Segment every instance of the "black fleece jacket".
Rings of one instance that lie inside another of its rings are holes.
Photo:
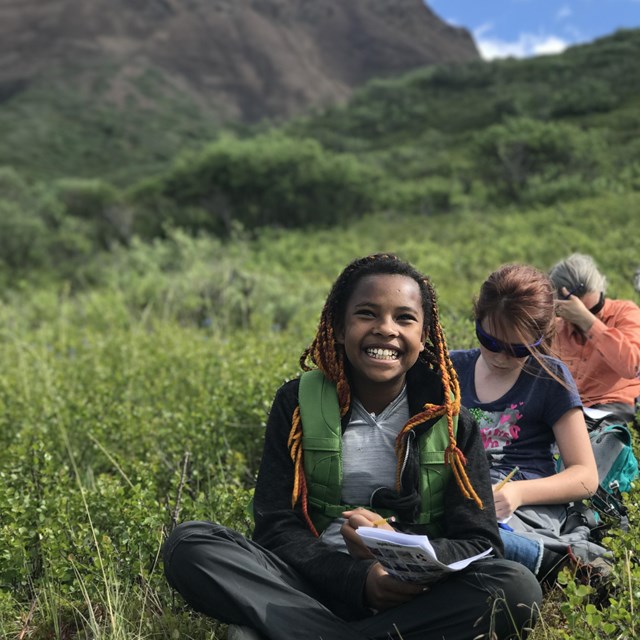
[[[298,403],[298,379],[285,384],[278,390],[268,419],[263,454],[254,496],[255,541],[275,553],[308,580],[316,589],[321,600],[336,611],[335,602],[342,603],[339,614],[346,618],[360,618],[370,614],[364,599],[364,590],[367,574],[374,561],[357,559],[315,537],[305,523],[299,504],[293,510],[291,504],[294,470],[287,443],[294,410]],[[431,541],[439,559],[447,564],[481,552],[492,546],[495,556],[501,556],[503,550],[497,526],[488,466],[479,431],[470,414],[463,408],[460,415],[457,434],[458,445],[467,459],[466,471],[472,485],[482,500],[484,508],[480,510],[473,501],[464,498],[453,476],[445,491],[444,502],[445,512],[443,537]],[[438,376],[419,360],[407,374],[407,390],[411,416],[419,413],[426,402],[442,403],[442,387]],[[416,427],[417,440],[432,425],[434,421]],[[410,464],[408,474],[416,483],[415,461],[413,474]],[[415,438],[412,444],[413,458],[417,461]],[[411,491],[403,476],[403,492]],[[343,420],[343,430],[349,419],[348,413]],[[411,524],[402,528],[411,530]]]

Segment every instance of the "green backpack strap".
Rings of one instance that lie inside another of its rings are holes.
[[[342,432],[340,412],[336,388],[318,369],[302,373],[300,379],[298,396],[303,432],[303,462],[307,487],[308,501],[311,507],[310,515],[317,529],[322,531],[332,519],[340,517],[346,507],[340,503],[342,488]],[[246,508],[248,512],[253,518],[253,497]]]
[[[450,443],[447,415],[441,417],[419,441],[420,472],[420,483],[421,507],[418,521],[422,524],[429,525],[429,535],[436,537],[442,535],[442,520],[444,516],[444,494],[453,474],[451,467],[445,462],[446,451]],[[453,434],[457,436],[458,420],[457,413],[453,418]]]
[[[343,473],[342,468],[342,428],[339,404],[335,385],[318,369],[302,373],[298,394],[303,433],[302,443],[305,475],[307,482],[308,499],[312,509],[310,514],[317,527],[323,529],[330,520],[340,516],[345,507],[341,503]],[[318,523],[313,513],[319,514]]]

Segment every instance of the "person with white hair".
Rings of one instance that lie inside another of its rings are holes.
[[[602,409],[627,422],[635,420],[636,400],[640,394],[640,308],[634,302],[627,300],[613,300],[606,297],[607,282],[591,256],[575,253],[554,265],[549,274],[558,292],[556,334],[553,344],[554,351],[566,364],[574,378],[583,403],[587,407]]]

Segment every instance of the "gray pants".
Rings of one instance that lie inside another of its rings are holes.
[[[193,608],[225,623],[249,626],[272,640],[363,640],[399,638],[406,640],[470,640],[478,638],[525,638],[536,620],[542,596],[537,579],[523,566],[507,560],[489,559],[477,561],[466,570],[454,574],[408,603],[358,620],[349,620],[348,614],[326,594],[319,594],[313,586],[274,554],[236,532],[220,525],[204,522],[187,522],[176,528],[163,548],[165,574],[169,582]]]

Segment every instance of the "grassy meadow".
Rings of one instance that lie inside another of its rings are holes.
[[[224,627],[188,613],[165,585],[158,555],[163,538],[176,521],[206,517],[249,532],[250,522],[245,512],[260,455],[264,421],[276,387],[298,372],[298,355],[314,334],[316,320],[331,281],[351,257],[379,250],[395,251],[432,276],[437,288],[450,347],[473,345],[470,312],[471,297],[486,274],[503,261],[526,261],[545,268],[572,249],[596,254],[605,272],[610,273],[612,294],[632,298],[630,278],[636,256],[624,246],[635,230],[629,211],[640,206],[640,193],[569,203],[561,214],[556,207],[519,212],[465,210],[439,217],[375,214],[337,231],[271,232],[223,245],[211,237],[192,238],[178,231],[164,241],[112,252],[102,265],[104,285],[72,296],[65,286],[11,291],[0,310],[0,354],[4,366],[0,376],[0,513],[0,635],[9,638],[224,638]],[[537,638],[633,638],[634,618],[626,615],[640,586],[640,570],[633,560],[640,542],[636,531],[615,541],[620,599],[603,611],[590,609],[588,589],[570,582],[549,599],[549,610]]]
[[[638,80],[640,33],[631,30],[557,56],[421,70],[364,87],[350,103],[276,127],[213,134],[196,149],[193,130],[173,125],[168,110],[158,122],[144,116],[134,154],[125,153],[132,141],[109,139],[120,151],[90,143],[92,118],[119,124],[113,131],[132,135],[105,105],[50,140],[47,127],[57,127],[53,106],[68,99],[41,89],[37,100],[0,105],[0,120],[13,132],[0,147],[0,299],[0,611],[0,637],[37,640],[224,639],[225,626],[189,612],[164,582],[159,554],[163,539],[179,520],[211,519],[248,533],[252,526],[246,510],[261,453],[264,424],[276,387],[299,372],[298,357],[313,335],[331,281],[352,258],[377,251],[394,251],[429,275],[436,286],[449,347],[462,348],[475,344],[470,316],[472,297],[487,274],[504,262],[526,262],[545,269],[574,250],[592,254],[610,281],[609,295],[640,301],[631,281],[640,261],[638,230],[640,203],[640,86]],[[615,590],[604,607],[595,606],[589,589],[568,577],[548,596],[534,640],[637,637],[635,611],[640,594],[637,489],[627,499],[632,525],[630,533],[613,532],[609,544],[616,554]],[[30,137],[31,118],[40,121],[39,138]],[[173,132],[166,140],[156,139],[164,129]],[[173,116],[191,113],[184,104]]]

